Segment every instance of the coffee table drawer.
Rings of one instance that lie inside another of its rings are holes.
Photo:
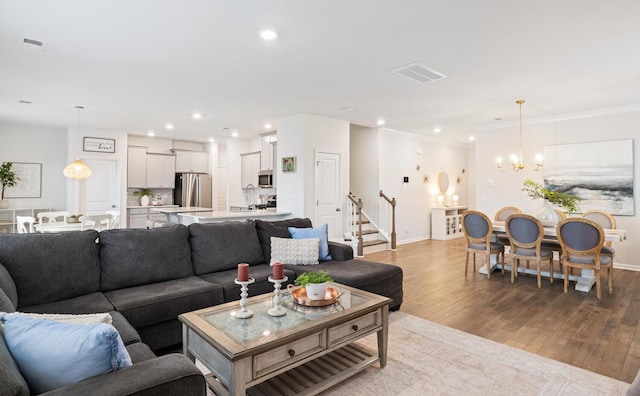
[[[294,341],[282,346],[260,354],[253,356],[253,378],[255,379],[298,361],[325,349],[326,332],[323,330]]]
[[[359,338],[363,332],[364,333],[381,326],[382,320],[381,316],[382,310],[378,310],[363,316],[330,328],[328,330],[328,347],[333,347],[334,345],[350,341]]]

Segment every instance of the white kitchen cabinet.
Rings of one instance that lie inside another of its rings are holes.
[[[146,160],[147,178],[146,187],[151,188],[164,188],[173,189],[175,181],[175,159],[173,155],[155,154],[147,154]]]
[[[257,188],[258,188],[258,174],[260,171],[260,163],[261,157],[260,152],[253,152],[251,153],[241,154],[241,187],[245,187],[249,184],[251,184]]]
[[[128,228],[146,228],[146,224],[148,217],[148,213],[149,215],[148,209],[129,209],[128,212],[128,225],[127,223]]]
[[[130,188],[142,188],[146,187],[147,167],[147,160],[146,147],[128,147],[128,155],[127,178],[127,186]]]
[[[188,172],[209,173],[209,152],[181,151],[175,151],[176,155],[175,162],[175,172]]]
[[[442,207],[432,208],[431,215],[431,229],[432,239],[437,240],[445,240],[463,237],[464,235],[462,231],[462,215],[467,209],[467,207],[459,206],[454,207]]]
[[[274,144],[277,140],[277,137],[274,135],[271,135],[262,137],[261,149],[261,153],[260,170],[263,171],[274,170]]]

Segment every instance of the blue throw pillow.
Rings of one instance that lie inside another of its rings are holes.
[[[322,224],[324,225],[314,228],[303,228],[287,227],[293,239],[299,239],[318,238],[320,242],[319,245],[319,260],[333,260],[329,253],[328,242],[328,224]]]
[[[36,319],[16,314],[0,313],[0,321],[4,326],[4,338],[8,348],[18,367],[33,393],[41,393],[58,388],[132,365],[130,357],[117,330],[112,325],[103,323],[82,325],[62,323],[46,319]]]

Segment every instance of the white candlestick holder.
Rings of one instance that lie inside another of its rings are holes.
[[[253,316],[253,311],[246,308],[247,303],[248,289],[248,285],[255,282],[255,278],[250,278],[246,281],[240,281],[236,278],[234,282],[237,284],[241,285],[241,294],[240,305],[241,309],[233,312],[233,316],[237,318],[249,318]]]
[[[274,289],[273,306],[267,311],[269,315],[279,317],[277,316],[282,316],[286,314],[286,310],[282,308],[280,304],[281,298],[280,298],[282,283],[287,281],[289,277],[285,276],[281,279],[273,279],[273,277],[269,276],[268,281],[274,283]]]

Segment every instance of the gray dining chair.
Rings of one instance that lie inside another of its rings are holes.
[[[590,210],[583,213],[581,217],[595,221],[598,224],[604,229],[616,229],[617,226],[615,218],[608,212],[601,210]],[[609,256],[613,259],[615,255],[615,250],[612,246],[610,241],[606,241],[602,249],[602,254],[605,254]]]
[[[513,206],[506,206],[501,208],[495,213],[494,218],[495,221],[506,221],[508,217],[514,214],[518,214],[523,212],[520,208]],[[505,244],[509,244],[508,237],[506,233],[495,233],[495,241],[499,243]]]
[[[601,300],[601,270],[606,269],[608,273],[608,278],[609,294],[613,294],[613,260],[609,255],[601,254],[604,243],[605,235],[602,227],[593,220],[580,217],[572,217],[564,220],[557,225],[557,231],[558,239],[562,247],[562,261],[564,269],[564,293],[568,293],[569,273],[569,268],[576,268],[593,270],[596,281],[597,300]]]
[[[537,287],[541,288],[541,261],[549,261],[550,275],[550,283],[553,284],[553,251],[542,247],[542,242],[544,234],[544,228],[541,222],[533,216],[525,214],[513,214],[506,219],[505,226],[510,245],[510,252],[513,262],[511,273],[511,283],[514,283],[515,279],[518,275],[518,269],[520,260],[524,260],[528,262],[534,260],[536,264],[537,278]]]
[[[493,232],[493,227],[490,219],[482,212],[469,210],[464,213],[462,219],[462,229],[467,241],[466,251],[465,272],[467,276],[469,259],[470,254],[473,254],[473,268],[475,273],[476,267],[476,254],[482,254],[486,256],[487,274],[489,280],[491,276],[491,267],[490,256],[495,253],[497,262],[500,254],[502,254],[501,269],[502,274],[504,274],[504,245],[490,240]]]

